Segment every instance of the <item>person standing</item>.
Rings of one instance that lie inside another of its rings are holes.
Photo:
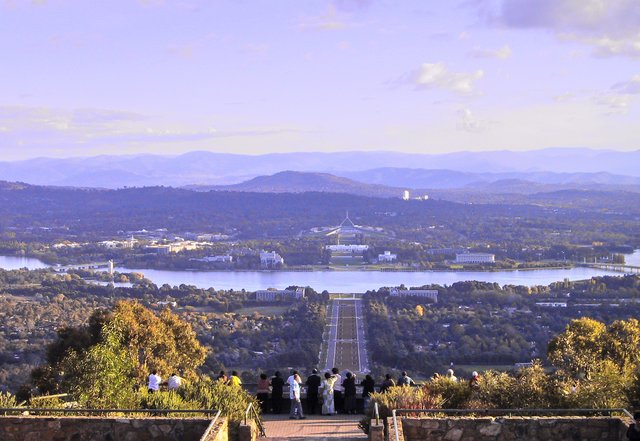
[[[175,373],[172,373],[168,380],[168,390],[173,391],[179,389],[182,383],[182,378]]]
[[[334,403],[334,385],[336,381],[335,375],[334,377],[327,371],[324,376],[325,377],[321,384],[322,390],[323,401],[322,408],[322,415],[332,415],[336,413]]]
[[[272,394],[272,409],[274,414],[280,414],[282,410],[283,392],[284,381],[279,371],[276,371],[273,376],[271,380]]]
[[[380,388],[380,392],[383,393],[385,392],[392,387],[395,387],[396,385],[390,374],[386,374],[385,376],[385,380],[383,380],[383,381]]]
[[[149,376],[148,379],[148,392],[151,393],[158,392],[160,389],[160,385],[162,382],[162,378],[158,375],[156,370],[153,370]]]
[[[318,406],[318,391],[322,381],[319,375],[317,369],[313,369],[311,374],[307,379],[305,383],[307,387],[307,408],[308,406],[307,414],[315,414]]]
[[[295,420],[297,412],[298,419],[305,419],[302,408],[300,395],[301,393],[301,379],[297,371],[293,370],[292,375],[286,380],[289,386],[290,394],[289,396],[291,401],[290,413],[289,418]]]
[[[237,371],[234,370],[228,380],[229,385],[236,386],[241,386],[242,384],[242,382],[239,376]]]
[[[219,374],[216,378],[216,380],[224,384],[225,384],[228,382],[228,378],[224,370],[221,370]]]
[[[415,386],[415,382],[413,381],[411,377],[409,377],[406,371],[403,371],[400,377],[397,382],[397,386]]]
[[[345,413],[350,414],[356,414],[356,388],[355,375],[348,371],[345,376],[345,380],[343,381],[344,395],[344,409]]]
[[[640,441],[640,412],[635,412],[633,416],[635,422],[629,426],[626,434],[627,438],[631,441]]]
[[[259,378],[257,382],[257,389],[256,396],[258,401],[260,402],[262,413],[265,414],[268,412],[268,401],[270,389],[270,383],[265,373],[261,373]]]
[[[339,372],[338,368],[334,367],[332,370],[332,374],[336,379],[333,390],[334,390],[334,399],[335,409],[336,413],[342,412],[343,408],[343,400],[344,402],[343,393],[344,389],[342,385],[343,380]]]
[[[469,380],[469,388],[473,390],[477,390],[480,386],[479,381],[479,375],[477,371],[473,371],[470,379]]]
[[[369,406],[370,398],[370,394],[375,392],[375,382],[373,378],[370,374],[367,374],[364,380],[360,383],[363,388],[362,396],[363,398],[363,404],[364,412],[366,412]]]

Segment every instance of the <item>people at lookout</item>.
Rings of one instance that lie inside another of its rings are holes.
[[[221,370],[219,374],[216,378],[216,380],[221,382],[225,384],[228,382],[228,378],[224,370]]]
[[[640,412],[635,412],[633,416],[634,423],[629,426],[626,434],[627,438],[631,441],[640,441]]]
[[[380,388],[380,392],[383,393],[390,389],[391,387],[395,387],[396,385],[390,374],[386,374],[385,376],[385,380],[383,380],[383,381]]]
[[[318,406],[318,400],[319,388],[321,384],[322,380],[319,374],[317,369],[313,369],[311,375],[307,379],[305,383],[307,387],[307,414],[315,414]]]
[[[344,389],[342,385],[343,380],[338,368],[334,367],[332,370],[332,374],[336,379],[334,386],[334,401],[335,409],[338,413],[343,411],[343,402],[344,400],[343,395]]]
[[[270,389],[270,382],[267,377],[266,373],[261,373],[257,383],[256,399],[260,402],[262,413],[265,414],[268,412],[268,401]]]
[[[363,388],[362,392],[363,402],[364,400],[363,406],[365,413],[369,406],[370,398],[370,394],[375,392],[375,382],[373,378],[370,374],[367,374],[364,380],[362,380],[360,384]]]
[[[348,371],[345,375],[345,379],[342,384],[344,389],[344,409],[345,413],[350,414],[356,414],[356,379],[354,374]]]
[[[298,418],[299,419],[305,419],[301,403],[301,379],[297,371],[294,370],[291,375],[287,380],[287,383],[289,387],[290,393],[289,397],[291,402],[290,413],[289,418],[292,419]]]
[[[168,380],[167,384],[170,391],[179,389],[182,383],[182,378],[175,373],[172,373]]]
[[[411,377],[409,377],[406,371],[403,371],[397,382],[397,386],[415,386],[415,383]]]
[[[274,414],[280,414],[282,410],[283,392],[284,381],[279,371],[276,371],[271,379],[272,395],[272,410]]]
[[[457,378],[454,374],[454,373],[453,369],[448,369],[445,378],[446,378],[451,381],[456,382],[459,380]]]
[[[229,385],[236,386],[241,386],[242,384],[242,382],[240,378],[239,377],[238,372],[234,370],[229,378],[228,383]]]
[[[477,389],[479,386],[479,375],[477,371],[473,371],[470,379],[469,380],[469,387],[472,389]]]
[[[158,375],[156,370],[153,370],[149,376],[148,379],[148,392],[151,393],[158,392],[160,389],[160,385],[162,382],[162,378]]]
[[[336,377],[332,375],[328,371],[324,375],[324,379],[321,384],[323,401],[322,408],[322,415],[332,415],[336,413],[335,409],[334,400],[334,385],[336,381]]]

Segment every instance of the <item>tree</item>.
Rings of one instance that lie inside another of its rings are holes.
[[[606,326],[602,323],[589,318],[573,319],[566,327],[564,332],[552,338],[549,343],[547,353],[549,361],[556,367],[564,370],[576,376],[584,375],[588,378],[593,366],[594,360],[601,360],[603,357],[606,332]]]
[[[136,401],[134,393],[136,384],[144,384],[150,371],[155,368],[161,375],[167,376],[176,371],[184,377],[193,379],[197,377],[197,369],[205,360],[207,351],[198,341],[192,327],[166,308],[158,315],[135,301],[120,301],[116,305],[112,313],[106,313],[103,309],[94,312],[87,327],[79,328],[68,328],[59,333],[59,340],[52,344],[48,353],[49,364],[36,369],[32,374],[33,382],[44,392],[69,391],[83,404],[92,407],[118,407],[130,405]]]
[[[640,322],[635,319],[630,319],[626,320],[618,320],[614,322],[608,327],[605,339],[605,355],[609,358],[622,369],[637,364],[640,360]]]

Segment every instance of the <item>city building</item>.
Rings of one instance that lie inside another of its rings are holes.
[[[455,263],[495,263],[495,255],[487,253],[463,253],[461,254],[456,254]]]
[[[276,301],[293,300],[297,300],[301,299],[305,297],[305,288],[298,288],[295,290],[272,290],[274,289],[266,290],[260,290],[256,291],[256,301]]]
[[[274,251],[269,252],[261,251],[260,256],[261,267],[266,268],[273,268],[284,265],[284,260],[279,254]]]
[[[342,244],[337,245],[328,245],[324,248],[332,252],[341,253],[353,253],[351,254],[362,253],[370,248],[368,245]]]
[[[392,288],[389,295],[396,297],[418,297],[427,298],[437,302],[438,298],[438,290],[401,290],[396,288]]]
[[[410,192],[408,190],[404,190],[403,192],[402,199],[406,201],[410,199]]]
[[[154,251],[158,254],[164,254],[177,253],[183,251],[189,251],[196,250],[204,244],[196,242],[190,241],[180,241],[167,244],[161,244],[149,245],[145,248],[148,250]]]
[[[232,263],[233,261],[233,256],[229,255],[217,255],[213,256],[206,256],[202,258],[196,259],[189,259],[194,261],[209,262],[228,263]]]
[[[397,261],[397,254],[393,254],[389,251],[385,251],[383,254],[379,254],[378,257],[378,262],[392,262]]]
[[[566,308],[568,303],[564,302],[536,302],[536,306],[542,307],[555,308]]]
[[[315,227],[305,232],[300,233],[301,236],[316,237],[323,237],[332,239],[336,244],[361,244],[363,239],[368,237],[387,238],[394,237],[395,233],[387,231],[380,227],[356,225],[349,217],[348,212],[343,220],[338,226]]]

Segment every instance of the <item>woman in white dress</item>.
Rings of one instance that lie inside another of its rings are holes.
[[[322,415],[331,415],[335,414],[334,399],[334,385],[336,381],[336,377],[333,376],[327,372],[323,381],[321,386],[323,390],[322,393],[323,402],[322,407]]]

